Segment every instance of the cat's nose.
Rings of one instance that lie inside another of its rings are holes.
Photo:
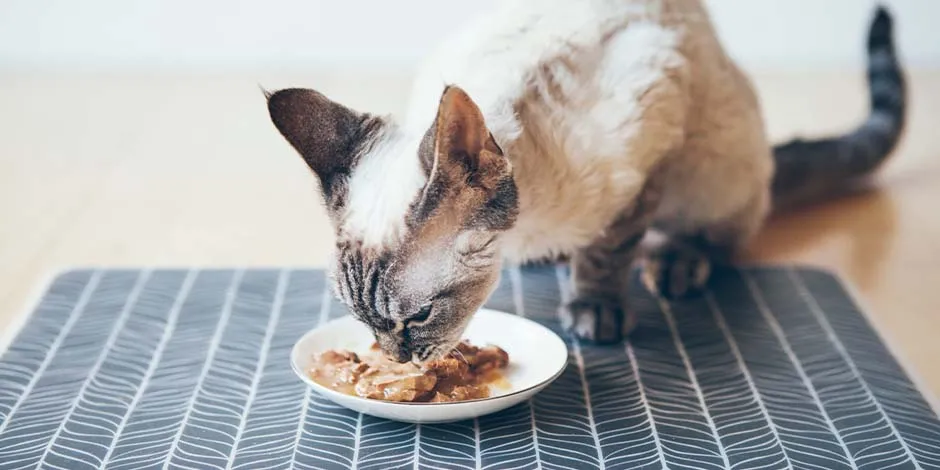
[[[375,339],[382,353],[388,360],[400,363],[405,363],[411,361],[413,352],[407,343],[400,338],[385,334],[376,334]]]
[[[383,349],[385,356],[389,359],[399,363],[404,363],[411,362],[413,357],[413,351],[406,344],[399,343],[392,345],[388,345],[389,347]]]
[[[413,357],[413,353],[409,349],[405,347],[399,347],[394,358],[398,363],[406,363],[412,361]]]

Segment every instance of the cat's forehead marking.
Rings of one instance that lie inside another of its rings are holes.
[[[419,195],[427,178],[417,155],[422,135],[410,136],[393,127],[376,136],[376,140],[369,151],[359,159],[358,165],[354,168],[349,181],[347,202],[343,219],[343,230],[357,237],[366,248],[393,245],[403,238],[406,228],[405,220],[411,205]]]

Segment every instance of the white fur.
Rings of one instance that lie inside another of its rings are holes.
[[[408,138],[377,150],[354,174],[349,219],[375,243],[401,236],[401,218],[418,191],[417,142],[433,121],[444,85],[460,85],[480,107],[489,129],[512,162],[520,197],[520,214],[516,225],[502,237],[505,257],[522,260],[570,252],[591,242],[635,199],[656,165],[663,165],[668,179],[658,219],[676,227],[713,224],[743,211],[752,210],[757,221],[766,211],[768,182],[773,168],[759,110],[749,83],[722,51],[700,0],[510,0],[441,46],[416,79],[411,102],[402,131]]]
[[[349,196],[346,213],[343,222],[344,229],[359,236],[364,246],[377,246],[393,244],[405,233],[404,215],[427,180],[416,154],[420,136],[409,135],[395,128],[384,131],[368,154],[362,156],[349,181]]]

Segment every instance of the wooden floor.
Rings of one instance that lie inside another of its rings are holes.
[[[158,76],[54,75],[0,75],[0,329],[8,336],[50,274],[69,266],[142,266],[322,265],[332,237],[307,170],[270,124],[259,85],[274,89],[290,85],[316,87],[355,107],[380,112],[401,111],[408,85],[406,74],[334,72],[299,75]],[[911,120],[905,141],[893,160],[875,180],[871,189],[773,220],[747,255],[753,261],[808,263],[833,269],[854,287],[880,330],[933,395],[940,395],[940,248],[931,248],[940,236],[940,72],[914,72],[911,77]],[[865,83],[860,72],[804,75],[761,74],[755,77],[766,111],[771,135],[781,139],[797,132],[816,134],[848,130],[866,112]]]

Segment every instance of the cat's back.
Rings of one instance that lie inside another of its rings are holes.
[[[707,17],[700,0],[509,0],[500,4],[447,38],[423,64],[414,82],[407,122],[417,129],[426,128],[433,119],[440,95],[446,85],[455,84],[465,89],[482,110],[492,131],[497,138],[510,139],[517,134],[518,126],[512,118],[513,108],[531,89],[534,80],[555,64],[562,63],[572,75],[581,75],[586,83],[605,58],[612,38],[633,25],[655,26],[677,37],[687,34],[689,18]],[[594,81],[592,87],[605,86],[602,82]]]
[[[520,214],[514,229],[503,238],[508,252],[523,259],[539,258],[583,246],[609,223],[639,192],[648,172],[669,149],[654,150],[672,137],[661,133],[682,133],[685,99],[671,110],[651,87],[669,75],[689,75],[693,67],[690,61],[709,62],[711,58],[724,59],[700,0],[513,0],[451,37],[427,63],[415,83],[409,120],[416,130],[426,129],[434,119],[441,92],[448,83],[462,87],[481,108],[488,127],[513,163],[516,182],[520,192]],[[649,126],[647,107],[655,104],[658,123]],[[695,69],[696,77],[710,74],[699,67]]]

